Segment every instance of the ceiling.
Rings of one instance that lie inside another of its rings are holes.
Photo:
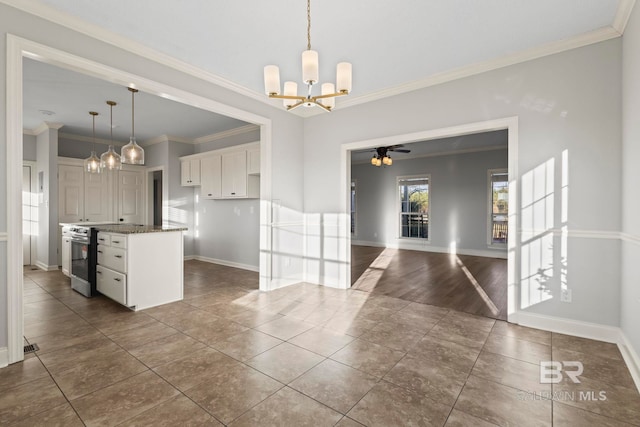
[[[44,121],[59,123],[64,125],[59,132],[81,136],[92,136],[92,119],[88,111],[95,111],[99,113],[96,119],[96,134],[98,138],[108,139],[110,125],[108,99],[118,103],[113,109],[114,141],[128,141],[131,131],[131,93],[125,87],[33,60],[24,59],[23,66],[24,84],[23,107],[23,125],[25,129],[34,129]],[[244,122],[146,93],[140,92],[135,95],[135,128],[136,140],[143,142],[166,134],[179,140],[191,140],[248,125]]]
[[[312,47],[320,52],[320,82],[335,81],[335,65],[342,61],[352,62],[354,83],[351,97],[338,99],[337,105],[352,105],[447,80],[444,76],[462,76],[467,69],[480,70],[528,59],[557,50],[606,39],[621,34],[634,0],[376,0],[311,0]],[[115,44],[141,52],[157,52],[176,58],[209,74],[213,81],[229,82],[231,88],[282,108],[281,101],[267,99],[263,92],[263,66],[269,64],[280,65],[281,81],[301,79],[300,53],[306,48],[306,2],[302,0],[183,0],[179,2],[152,0],[111,0],[107,1],[47,0],[18,1],[0,0]],[[91,77],[30,60],[25,60],[24,128],[33,130],[44,121],[63,123],[62,133],[91,136],[90,110],[98,111],[97,137],[108,138],[108,99],[119,103],[114,109],[114,138],[126,142],[130,134],[130,93],[124,88]],[[136,135],[139,142],[166,135],[190,140],[244,126],[243,122],[140,92],[136,97]],[[310,114],[309,109],[299,109],[295,112],[303,116]],[[42,110],[56,112],[53,116],[43,115]]]
[[[430,156],[498,149],[508,149],[508,135],[507,130],[500,130],[498,131],[486,132],[432,140],[403,144],[402,148],[411,150],[410,153],[389,152],[389,156],[394,160],[398,160]],[[362,163],[368,163],[374,154],[375,149],[360,150],[353,151],[351,155],[351,160],[353,164]]]

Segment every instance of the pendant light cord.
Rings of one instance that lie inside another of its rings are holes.
[[[311,40],[310,33],[311,25],[310,6],[310,0],[307,0],[307,19],[308,23],[307,28],[307,37],[308,41],[307,46],[307,50],[311,50]]]
[[[132,132],[131,137],[133,137],[135,136],[134,127],[134,112],[135,108],[134,107],[134,103],[135,91],[131,90],[132,96]]]

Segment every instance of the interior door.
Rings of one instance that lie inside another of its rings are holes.
[[[143,171],[134,171],[120,170],[118,178],[118,221],[123,223],[144,224],[144,219],[143,176]]]
[[[82,166],[63,165],[59,165],[58,171],[59,193],[59,222],[64,223],[75,223],[84,221],[84,171]]]
[[[22,187],[23,207],[22,211],[23,225],[23,265],[31,265],[32,233],[33,235],[32,224],[32,210],[31,173],[31,166],[27,165],[23,165]]]

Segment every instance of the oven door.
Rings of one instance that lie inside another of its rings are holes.
[[[90,273],[90,245],[88,239],[71,239],[71,285],[73,289],[88,297],[91,296]]]

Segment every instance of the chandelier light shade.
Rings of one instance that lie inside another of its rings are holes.
[[[134,117],[134,98],[135,94],[139,90],[132,88],[127,88],[132,94],[132,130],[130,139],[129,143],[122,147],[121,152],[121,159],[122,163],[126,164],[139,165],[144,165],[144,149],[138,145],[135,138]]]
[[[352,87],[352,65],[347,62],[342,62],[337,65],[336,74],[336,85],[329,83],[322,84],[320,95],[312,95],[313,88],[319,81],[319,65],[318,52],[311,49],[311,42],[310,31],[311,27],[310,0],[307,0],[307,49],[302,54],[302,81],[307,87],[307,95],[297,95],[297,83],[288,81],[284,83],[284,91],[280,92],[280,81],[279,68],[275,65],[268,65],[264,67],[264,81],[266,94],[271,98],[282,99],[285,107],[289,111],[301,106],[309,107],[318,106],[327,111],[331,111],[335,106],[335,98],[350,94]]]
[[[95,132],[95,117],[99,114],[93,110],[88,113],[92,116],[93,128],[93,142],[92,149],[90,157],[84,160],[84,167],[86,172],[94,174],[98,174],[101,173],[101,166],[100,159],[97,157],[95,149],[95,139],[96,141]]]
[[[110,170],[118,170],[122,169],[121,156],[114,150],[113,141],[113,106],[118,105],[113,101],[107,101],[107,103],[110,107],[110,144],[107,152],[103,153],[100,158],[101,166],[103,169]]]

